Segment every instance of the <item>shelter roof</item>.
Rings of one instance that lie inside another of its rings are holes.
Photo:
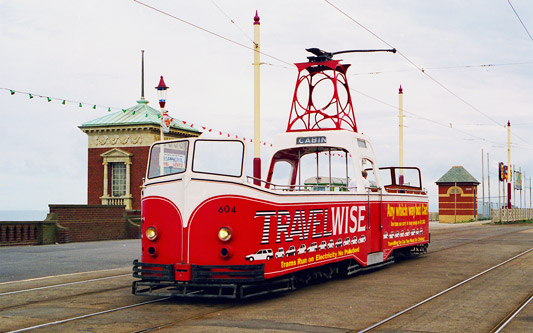
[[[460,183],[479,184],[480,182],[475,179],[464,167],[460,166],[453,166],[449,171],[444,174],[441,178],[436,181],[437,185],[445,183]]]
[[[146,99],[141,98],[136,105],[122,111],[118,111],[84,123],[79,128],[99,127],[116,126],[139,125],[153,125],[160,126],[161,122],[161,112],[147,105],[149,103]],[[171,128],[198,133],[201,131],[186,125],[180,120],[171,116],[172,120],[170,126]]]

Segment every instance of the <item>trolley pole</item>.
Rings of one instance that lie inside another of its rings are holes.
[[[492,218],[492,214],[491,207],[492,207],[491,203],[490,184],[490,169],[489,156],[489,152],[487,152],[487,173],[488,191],[488,195],[489,213],[489,217]]]
[[[254,185],[261,185],[261,169],[260,146],[260,18],[256,10],[253,26],[254,24],[254,83],[254,154],[253,169]]]
[[[481,149],[481,153],[482,171],[482,184],[481,182],[482,188],[482,214],[485,218],[485,199],[484,182],[485,178],[484,177],[484,153],[483,149]]]
[[[511,128],[510,121],[508,121],[507,128],[507,141],[508,149],[507,147],[508,157],[508,167],[511,168],[511,138],[510,140],[511,134]],[[511,197],[511,187],[512,171],[514,171],[515,170],[510,170],[509,172],[509,176],[507,182],[507,190],[508,194],[507,199],[507,208],[510,209],[512,208]]]
[[[522,175],[523,177],[522,171],[520,166],[519,170],[520,176],[519,190],[520,196],[520,208],[524,208],[525,206],[523,205],[522,196],[522,186],[523,188],[522,183]]]
[[[458,183],[454,182],[454,224],[458,223],[457,222],[457,184]]]
[[[400,84],[399,93],[399,164],[400,168],[399,173],[399,185],[403,185],[404,181],[403,166],[404,166],[403,151],[403,126],[404,128],[403,121],[403,90],[401,85]]]
[[[501,222],[501,216],[502,208],[501,199],[501,195],[500,190],[501,192],[500,181],[498,177],[498,207],[498,208],[500,219],[499,221]]]

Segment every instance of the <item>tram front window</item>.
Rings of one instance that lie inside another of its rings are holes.
[[[188,141],[175,141],[173,142],[168,142],[155,144],[152,148],[150,152],[148,174],[148,178],[152,178],[185,172],[187,163]]]
[[[352,159],[345,149],[334,147],[303,147],[301,148],[295,148],[279,151],[273,156],[274,165],[271,166],[270,173],[267,179],[276,189],[280,189],[313,191],[328,191],[343,192],[347,190],[347,185],[352,167]]]
[[[238,177],[242,176],[244,152],[244,145],[241,141],[223,140],[196,140],[194,144],[194,154],[192,162],[192,172]]]

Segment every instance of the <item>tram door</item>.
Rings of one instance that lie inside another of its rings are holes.
[[[369,231],[368,249],[369,253],[382,251],[382,244],[381,240],[382,236],[381,223],[381,214],[382,198],[381,191],[379,187],[375,172],[374,165],[369,159],[363,159],[363,170],[365,170],[367,174],[366,182],[368,187],[367,191],[368,199],[367,201],[368,205],[368,223]]]

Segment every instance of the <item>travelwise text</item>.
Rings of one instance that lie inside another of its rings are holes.
[[[271,232],[275,234],[276,238],[275,243],[287,242],[291,242],[295,240],[303,240],[314,239],[338,235],[352,234],[356,232],[364,232],[366,229],[366,205],[353,205],[351,206],[340,206],[328,208],[310,209],[298,209],[291,214],[288,210],[279,210],[257,211],[255,215],[256,219],[263,218],[263,230],[261,244],[269,244]]]

